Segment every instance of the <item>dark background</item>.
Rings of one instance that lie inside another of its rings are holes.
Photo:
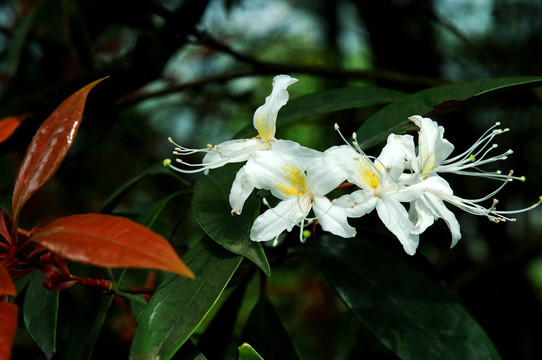
[[[23,227],[44,224],[58,216],[95,211],[118,186],[171,154],[167,136],[188,147],[198,147],[227,140],[252,121],[253,112],[269,92],[271,80],[274,74],[287,73],[301,80],[289,88],[292,97],[334,87],[375,85],[412,92],[445,83],[509,76],[542,74],[542,2],[525,0],[441,1],[390,0],[374,1],[303,0],[249,1],[103,0],[47,1],[14,0],[0,2],[0,117],[28,113],[28,118],[10,139],[0,145],[0,206],[9,210],[14,176],[30,139],[40,124],[64,98],[91,81],[110,76],[90,93],[78,139],[53,180],[26,205],[21,221]],[[422,235],[420,251],[434,264],[446,287],[460,298],[492,338],[504,358],[542,359],[542,294],[542,218],[539,209],[519,215],[516,223],[496,224],[455,209],[464,237],[454,249],[448,250],[450,237],[442,221]],[[487,97],[435,118],[446,128],[446,137],[460,150],[470,146],[484,130],[498,120],[512,131],[497,138],[501,149],[512,148],[515,152],[507,162],[498,165],[505,171],[511,168],[528,181],[508,185],[499,196],[501,209],[524,208],[537,200],[542,182],[541,89],[518,89]],[[278,137],[291,139],[321,150],[340,142],[329,126],[335,121],[356,128],[378,108],[336,113],[279,129]],[[158,176],[143,183],[116,208],[118,212],[137,213],[156,200],[177,190]],[[313,295],[303,320],[332,328],[334,312],[322,320],[331,291],[317,279],[306,280],[301,290]],[[477,198],[495,189],[499,183],[456,176],[449,179],[456,193],[466,198]],[[279,280],[274,286],[281,314],[295,338],[297,315],[286,311],[293,296]],[[34,347],[23,335],[16,342],[15,356]],[[110,325],[104,332],[118,331]]]

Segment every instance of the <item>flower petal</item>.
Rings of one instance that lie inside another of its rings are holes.
[[[345,238],[355,237],[356,233],[356,229],[349,225],[347,220],[346,209],[339,206],[334,202],[330,202],[325,196],[314,196],[313,209],[319,223],[324,230]]]
[[[288,86],[298,81],[298,80],[287,75],[277,75],[273,80],[273,88],[271,94],[266,97],[264,104],[255,111],[253,119],[254,126],[263,140],[268,141],[274,138],[276,126],[276,120],[278,112],[287,102],[289,98],[289,95],[286,89]]]
[[[422,174],[433,170],[436,166],[450,155],[454,149],[454,145],[444,138],[444,128],[429,118],[424,118],[418,115],[415,115],[408,118],[416,125],[420,128],[418,141],[419,153],[419,170]]]
[[[334,200],[333,201],[334,205],[341,208],[344,208],[348,217],[353,217],[355,218],[360,217],[372,211],[376,206],[378,199],[362,190],[359,190],[349,194],[344,195]]]
[[[245,170],[245,166],[243,166],[237,173],[234,181],[231,188],[229,198],[230,205],[232,208],[232,214],[240,215],[242,211],[243,206],[246,200],[250,195],[254,189],[254,187],[249,181],[246,175]]]
[[[392,198],[388,197],[379,200],[376,205],[377,212],[384,225],[396,236],[403,246],[406,253],[410,255],[414,255],[419,242],[419,236],[411,232],[413,225],[409,219],[407,211],[402,204]]]
[[[290,196],[296,196],[301,195],[307,191],[306,186],[306,177],[304,172],[298,163],[295,157],[284,154],[274,151],[256,152],[249,160],[245,166],[245,172],[248,179],[253,186],[259,189],[268,189],[276,197],[283,200]]]
[[[242,162],[247,160],[251,154],[257,151],[267,150],[271,147],[267,142],[260,139],[239,139],[237,140],[230,140],[219,144],[206,154],[202,160],[202,164],[210,165],[205,168],[211,169],[223,166],[228,163]]]
[[[290,231],[293,227],[301,222],[307,215],[310,209],[310,206],[303,210],[299,205],[299,199],[295,197],[290,197],[289,199],[281,201],[276,207],[267,210],[256,219],[251,229],[250,238],[254,241],[266,241],[274,239],[285,230]]]

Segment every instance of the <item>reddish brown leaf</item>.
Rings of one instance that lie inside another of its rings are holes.
[[[177,273],[183,276],[191,278],[194,276],[191,270],[183,263],[167,240],[145,227],[127,219],[110,215],[96,214],[84,214],[60,218],[47,225],[29,239],[36,242],[62,257],[74,261],[105,267],[130,267],[159,269]]]
[[[11,356],[11,350],[15,333],[17,329],[17,321],[18,309],[16,305],[11,303],[0,303],[0,360],[9,360]]]
[[[44,184],[52,177],[63,160],[72,144],[80,124],[87,96],[91,89],[104,79],[100,79],[87,85],[63,101],[40,127],[30,143],[17,175],[15,183],[12,201],[12,214],[15,224],[22,207],[29,198]]]
[[[8,272],[4,266],[0,264],[0,296],[5,295],[14,295],[16,294],[16,290],[14,285]]]
[[[22,122],[28,115],[20,115],[18,116],[9,116],[4,118],[0,120],[0,143],[1,143],[8,139],[12,134],[19,126]]]

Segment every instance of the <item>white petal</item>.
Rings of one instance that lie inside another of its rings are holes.
[[[375,207],[378,200],[371,194],[367,195],[365,191],[359,190],[349,194],[344,195],[332,201],[337,207],[344,208],[348,217],[353,217],[355,218],[360,217],[372,211]]]
[[[255,153],[249,160],[245,166],[245,173],[250,183],[255,187],[259,189],[268,189],[276,197],[280,199],[285,199],[289,196],[301,195],[306,190],[306,176],[294,157],[274,151],[264,151]]]
[[[444,128],[440,126],[434,121],[429,118],[424,118],[418,115],[408,117],[412,121],[420,128],[418,142],[419,151],[420,171],[423,172],[427,172],[432,171],[435,167],[452,153],[454,146],[448,140],[444,139]]]
[[[390,175],[393,180],[397,180],[403,172],[406,158],[405,150],[412,146],[408,143],[413,143],[413,138],[409,135],[398,136],[394,134],[390,134],[387,139],[387,143],[382,150],[381,154],[375,161],[375,165],[380,165],[384,167],[386,172]]]
[[[301,212],[296,198],[289,198],[289,199],[282,201],[274,208],[266,210],[263,214],[258,217],[251,228],[250,238],[254,241],[266,241],[271,240],[278,236],[285,230],[290,231],[293,227],[301,222],[305,218],[309,211],[310,207],[305,212]]]
[[[307,185],[315,195],[326,195],[346,180],[348,176],[347,171],[338,162],[334,161],[334,157],[326,156],[325,154],[320,158],[315,160],[312,167],[307,172]]]
[[[435,217],[431,209],[427,206],[422,198],[420,198],[410,204],[409,212],[409,218],[414,225],[412,229],[412,233],[417,234],[421,234],[430,226],[434,223]]]
[[[250,195],[254,189],[254,186],[249,182],[245,172],[245,166],[243,166],[237,173],[234,181],[232,185],[230,193],[229,198],[230,205],[232,209],[232,214],[241,214],[244,204],[246,200]]]
[[[380,199],[376,206],[377,213],[384,224],[398,239],[401,243],[406,253],[410,255],[414,255],[419,242],[419,236],[411,232],[413,225],[410,221],[406,210],[402,204],[390,198]]]
[[[333,202],[331,202],[326,198],[322,196],[320,197],[314,197],[313,210],[317,218],[319,223],[324,230],[345,238],[355,237],[357,231],[347,223],[346,209],[338,206]]]
[[[278,139],[272,142],[272,150],[280,152],[289,155],[294,156],[297,160],[298,163],[305,171],[313,165],[315,160],[323,156],[322,152],[303,146],[293,141]]]
[[[276,120],[278,112],[287,102],[289,98],[289,95],[286,88],[298,80],[286,75],[277,75],[273,80],[273,88],[271,94],[267,96],[263,105],[258,108],[254,114],[253,120],[254,126],[263,140],[268,141],[274,138],[276,126]]]
[[[270,148],[268,143],[260,139],[240,139],[238,140],[230,140],[217,145],[214,149],[206,154],[202,161],[202,164],[207,164],[209,169],[220,167],[228,163],[232,163],[246,161],[253,152],[265,150]]]

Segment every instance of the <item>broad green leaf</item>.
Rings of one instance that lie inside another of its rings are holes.
[[[17,328],[17,321],[18,309],[16,305],[11,303],[0,303],[0,360],[9,360],[11,357],[11,352],[13,341]]]
[[[238,360],[264,360],[257,352],[252,346],[247,343],[243,343],[239,348],[238,346],[239,353]]]
[[[240,166],[230,165],[217,169],[213,169],[208,175],[198,177],[194,186],[194,197],[192,202],[193,210],[197,220],[206,233],[215,241],[234,253],[244,256],[256,264],[266,275],[270,276],[271,271],[261,243],[250,240],[250,229],[255,218],[259,213],[260,202],[253,196],[249,197],[245,204],[241,215],[232,215],[229,203],[229,192]]]
[[[501,359],[491,341],[484,331],[454,296],[447,292],[442,286],[397,257],[368,241],[354,238],[345,239],[334,236],[322,236],[319,244],[305,246],[302,250],[312,258],[346,305],[366,327],[389,349],[403,359],[433,359],[442,358],[466,360],[473,359]]]
[[[121,200],[124,195],[134,186],[145,177],[160,174],[166,174],[176,176],[172,170],[163,166],[162,162],[160,162],[151,166],[147,169],[141,173],[135,176],[125,183],[120,187],[113,192],[105,201],[100,208],[98,212],[101,213],[111,213],[115,207]]]
[[[56,335],[59,301],[59,292],[47,290],[43,285],[44,276],[40,271],[35,271],[32,275],[31,279],[26,290],[23,306],[23,312],[24,322],[28,332],[44,353],[47,359],[51,359],[56,351]]]
[[[385,140],[390,133],[401,134],[414,127],[407,117],[413,115],[431,116],[461,106],[463,102],[497,91],[519,86],[533,87],[542,85],[542,76],[517,77],[490,79],[459,83],[447,84],[428,89],[403,97],[394,103],[384,107],[364,122],[357,132],[357,141],[362,149],[368,148]]]
[[[131,355],[131,360],[156,359],[170,359],[180,347],[184,344],[199,325],[214,305],[243,258],[223,249],[208,238],[204,238],[193,247],[184,257],[185,262],[194,272],[196,277],[191,280],[170,274],[166,277],[148,303],[138,325],[132,344]]]
[[[16,177],[13,194],[12,203],[13,226],[16,227],[19,214],[26,201],[43,185],[54,175],[73,143],[79,127],[87,97],[92,88],[105,78],[101,78],[85,86],[64,100],[43,123],[37,131],[28,147]]]
[[[170,271],[186,277],[193,277],[191,270],[183,263],[167,240],[143,226],[125,218],[101,214],[86,214],[82,215],[73,215],[57,219],[40,229],[30,240],[41,245],[62,257],[74,261],[104,267],[125,267],[148,268]]]
[[[252,345],[264,359],[279,359],[283,360],[300,358],[296,349],[281,320],[267,297],[263,294],[261,294],[258,302],[253,309],[244,327],[241,340]]]
[[[277,121],[277,127],[290,123],[305,119],[312,116],[321,115],[337,111],[391,103],[408,94],[397,90],[374,87],[350,87],[348,88],[337,88],[304,95],[289,100],[287,104],[279,111]],[[249,138],[256,135],[256,131],[250,123],[236,135],[236,138]]]

